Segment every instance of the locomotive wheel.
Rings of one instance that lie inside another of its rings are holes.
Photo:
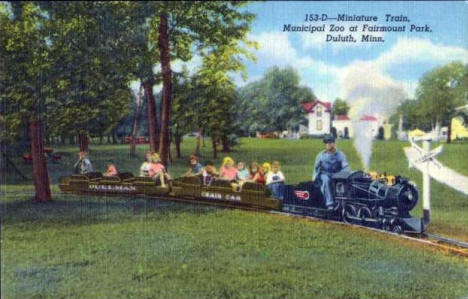
[[[342,217],[344,222],[350,224],[355,224],[360,222],[353,218],[358,218],[357,211],[357,210],[354,205],[352,205],[348,204],[344,206],[342,210]]]
[[[399,225],[395,225],[395,227],[394,225],[391,231],[394,233],[399,234],[401,234],[403,232],[403,228]]]
[[[364,223],[365,219],[370,219],[374,218],[370,209],[366,207],[361,207],[358,212],[358,217],[361,218],[362,223],[363,221]]]

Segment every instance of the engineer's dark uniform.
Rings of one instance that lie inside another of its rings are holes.
[[[323,151],[317,155],[315,164],[314,169],[314,180],[318,178],[321,183],[321,191],[325,198],[325,203],[327,207],[332,206],[334,202],[333,199],[331,187],[331,181],[330,181],[332,174],[336,173],[343,170],[349,170],[349,165],[345,155],[339,150],[335,149],[334,153],[330,153],[328,150]]]

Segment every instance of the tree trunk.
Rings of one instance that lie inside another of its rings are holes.
[[[159,44],[161,65],[163,78],[162,100],[161,127],[159,149],[159,154],[162,162],[167,168],[170,147],[169,132],[171,100],[172,90],[172,73],[170,63],[169,35],[168,30],[168,19],[166,14],[160,14],[159,38],[158,43]]]
[[[111,134],[112,140],[112,144],[117,144],[118,142],[116,135],[116,134],[115,130],[112,130]]]
[[[79,139],[80,151],[88,151],[89,142],[88,135],[86,133],[83,133],[79,134]]]
[[[203,130],[204,129],[200,128],[198,130],[197,142],[196,143],[195,155],[200,156],[200,149],[201,141],[203,134]]]
[[[138,133],[139,127],[139,117],[141,102],[142,89],[142,85],[141,84],[137,95],[137,99],[135,113],[132,132],[131,138],[132,136],[130,150],[130,155],[133,157],[137,156],[136,155],[136,138]]]
[[[217,158],[217,142],[216,137],[212,134],[211,138],[212,140],[213,156],[213,158]]]
[[[157,148],[157,129],[156,112],[156,108],[155,101],[153,93],[153,85],[152,78],[144,82],[144,88],[147,101],[148,126],[149,138],[150,151],[155,152]]]
[[[35,188],[35,200],[38,202],[46,202],[51,200],[51,194],[49,182],[49,178],[47,169],[46,160],[43,151],[43,142],[41,134],[41,127],[39,121],[32,121],[30,124],[31,150],[33,169],[33,173]]]
[[[171,149],[171,143],[172,143],[170,140],[169,147],[168,158],[171,165],[173,164],[173,159]]]
[[[181,158],[181,145],[182,139],[180,135],[177,135],[176,134],[174,142],[175,140],[176,152],[176,156],[177,158]]]
[[[203,130],[199,133],[201,133],[201,137],[200,135],[202,147],[205,147],[205,140]]]
[[[221,140],[222,142],[222,152],[229,152],[231,151],[229,143],[227,136],[223,136]]]

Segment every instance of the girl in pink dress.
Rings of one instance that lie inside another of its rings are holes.
[[[225,157],[223,161],[222,165],[220,169],[220,178],[223,179],[231,181],[236,180],[238,175],[238,170],[234,166],[234,161],[233,159],[229,157]]]

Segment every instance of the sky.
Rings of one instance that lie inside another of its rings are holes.
[[[388,85],[401,86],[410,98],[414,97],[414,92],[418,81],[425,73],[438,66],[457,60],[468,63],[468,1],[452,2],[322,2],[258,2],[250,4],[247,10],[257,15],[252,27],[251,38],[259,42],[260,48],[257,52],[257,63],[246,62],[250,81],[255,80],[261,77],[267,68],[275,65],[282,66],[290,65],[299,71],[304,85],[311,87],[318,98],[324,101],[332,101],[337,97],[348,97],[350,92],[349,81],[361,77],[361,81],[374,81],[374,88],[381,88]],[[345,26],[344,36],[350,33],[346,27],[355,24],[361,26],[364,22],[338,22],[334,20],[314,22],[305,22],[305,14],[326,14],[330,17],[340,14],[378,16],[377,26],[395,26],[428,25],[433,32],[390,32],[380,32],[384,42],[366,43],[359,42],[362,32],[352,33],[359,38],[357,43],[333,42],[326,42],[326,35],[337,32],[283,32],[284,24],[300,25],[305,24],[320,25],[325,24],[327,29],[332,24]],[[386,14],[407,16],[410,22],[385,22]]]
[[[386,97],[391,94],[390,99],[400,103],[403,98],[413,98],[418,81],[427,72],[434,68],[456,60],[468,63],[468,1],[444,2],[433,1],[423,2],[396,2],[358,1],[354,2],[336,1],[292,2],[275,1],[271,2],[254,2],[247,5],[244,9],[256,15],[249,38],[259,43],[259,49],[253,51],[258,59],[254,62],[245,60],[249,77],[245,82],[238,74],[235,79],[238,86],[260,79],[267,69],[273,66],[291,66],[299,72],[302,84],[310,87],[321,101],[333,101],[338,97],[351,100],[357,98]],[[325,24],[327,31],[332,24],[345,26],[345,30],[342,35],[350,34],[348,27],[352,25],[358,25],[358,31],[351,34],[359,41],[355,43],[337,42],[326,42],[326,34],[337,34],[337,32],[283,32],[284,24],[319,26]],[[361,27],[364,23],[381,26],[407,26],[406,32],[376,32],[371,34],[381,37],[385,42],[361,43]],[[305,21],[306,14],[327,14],[330,18],[340,14],[378,16],[378,22],[340,22],[333,20],[310,22]],[[386,14],[397,16],[403,15],[408,17],[409,22],[385,22]],[[408,32],[411,24],[430,27],[431,32]],[[195,69],[200,62],[199,56],[188,63],[190,69]],[[176,62],[173,66],[175,70],[181,68],[181,63]],[[364,89],[368,91],[364,94],[355,95]]]

